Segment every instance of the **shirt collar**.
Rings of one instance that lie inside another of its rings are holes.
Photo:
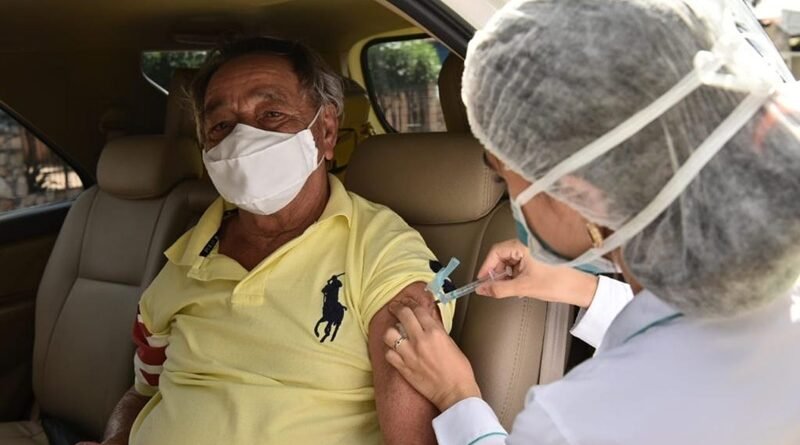
[[[320,222],[330,218],[339,216],[344,217],[350,228],[353,208],[352,199],[342,183],[336,176],[329,174],[328,176],[330,192],[329,200],[318,221]]]
[[[666,323],[682,315],[679,311],[660,299],[648,290],[643,290],[635,296],[631,302],[625,307],[613,321],[606,334],[599,349],[601,351],[614,348],[623,344],[632,338],[655,326]]]
[[[234,204],[228,203],[220,197],[211,204],[198,221],[197,225],[178,240],[165,252],[165,256],[172,262],[178,265],[187,266],[193,265],[202,251],[206,246],[211,238],[215,235],[221,225],[225,212],[237,208]],[[329,174],[328,178],[330,191],[329,199],[317,223],[336,217],[344,217],[349,227],[352,219],[352,199],[338,178]]]

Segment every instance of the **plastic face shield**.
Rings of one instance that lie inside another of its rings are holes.
[[[561,261],[557,263],[575,267],[590,263],[621,246],[644,229],[675,201],[709,161],[763,107],[773,99],[777,91],[787,86],[786,81],[794,81],[782,61],[776,63],[776,50],[762,30],[750,31],[751,25],[742,24],[746,17],[753,17],[749,11],[742,12],[741,5],[736,4],[715,16],[721,17],[722,35],[710,51],[699,51],[694,58],[694,69],[665,94],[606,134],[564,160],[535,182],[515,198],[515,207],[520,208],[538,194],[546,191],[572,173],[586,166],[627,140],[660,117],[693,92],[704,85],[746,93],[746,97],[734,110],[694,151],[655,197],[645,208],[622,224],[602,245],[591,249],[572,261]],[[718,2],[707,2],[706,7],[719,7]]]

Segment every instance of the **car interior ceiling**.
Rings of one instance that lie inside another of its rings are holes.
[[[121,106],[129,110],[133,133],[156,134],[162,131],[166,101],[164,96],[145,81],[140,70],[141,51],[148,50],[206,49],[225,36],[266,34],[300,39],[320,52],[334,69],[341,69],[343,56],[358,41],[373,35],[411,27],[407,21],[372,0],[234,0],[223,2],[208,0],[169,2],[150,0],[120,3],[79,0],[73,2],[54,2],[46,8],[35,2],[15,1],[3,7],[7,13],[0,16],[0,56],[3,66],[14,68],[0,70],[0,100],[26,119],[92,174],[104,142],[98,126],[103,115],[110,107]]]
[[[35,334],[27,313],[12,328],[30,337],[44,333],[58,345],[65,338],[89,336],[74,305],[60,289],[72,286],[84,271],[54,276],[53,268],[89,257],[94,268],[90,281],[127,282],[123,312],[98,299],[104,288],[83,286],[83,305],[115,313],[104,321],[115,341],[126,343],[130,333],[127,317],[134,316],[139,287],[146,286],[164,259],[158,254],[192,224],[216,195],[210,183],[200,180],[199,153],[181,150],[187,168],[157,165],[158,151],[164,149],[165,137],[194,138],[186,108],[179,107],[176,95],[165,96],[143,78],[140,63],[143,50],[206,49],[227,36],[261,34],[300,39],[321,53],[331,66],[346,76],[349,49],[365,39],[390,32],[423,33],[395,11],[373,0],[201,0],[117,2],[82,0],[54,3],[45,8],[35,2],[13,0],[0,19],[0,65],[14,68],[0,70],[0,101],[94,177],[96,171],[107,172],[76,203],[58,238],[68,239],[45,268],[56,234],[0,247],[0,265],[30,283],[44,276],[38,298],[73,314],[73,318],[40,321],[40,312],[52,318],[53,309],[37,309]],[[467,283],[492,244],[515,236],[510,210],[503,187],[492,181],[482,158],[482,148],[470,133],[460,96],[461,60],[451,54],[439,75],[439,92],[447,133],[379,134],[360,142],[350,161],[345,186],[367,198],[391,207],[416,228],[443,262],[455,255],[465,263],[455,278]],[[523,405],[526,389],[539,381],[548,306],[542,302],[524,299],[493,300],[471,297],[458,304],[453,336],[471,360],[485,395],[507,429]],[[33,382],[41,409],[77,423],[86,431],[100,432],[112,400],[102,390],[84,391],[80,385],[67,389],[70,381],[86,382],[93,374],[74,368],[69,375],[54,371],[73,357],[58,350],[44,361],[52,361],[51,373]],[[8,392],[9,383],[30,380],[30,365],[10,373],[0,368],[0,404],[13,399],[18,411],[0,410],[0,437],[11,428],[8,420],[20,420],[30,394]],[[121,349],[113,355],[124,371],[102,380],[109,392],[124,390],[129,381],[131,351]],[[106,246],[116,242],[134,251],[148,248],[135,268],[127,258],[116,265]],[[110,139],[100,128],[114,123],[113,111],[124,107],[128,115],[122,137]],[[169,183],[147,184],[131,170],[136,166],[164,170]],[[360,110],[354,128],[365,119],[370,105],[363,90],[351,87],[353,106]],[[182,91],[191,77],[192,70],[176,70],[169,91]],[[65,402],[79,396],[97,401],[91,413],[73,409]],[[92,233],[83,227],[125,227],[132,235],[114,242],[115,231]],[[159,192],[135,203],[126,196],[133,189]],[[32,250],[46,254],[29,254],[27,270],[17,264]],[[426,168],[431,165],[449,165],[442,171]],[[90,204],[95,202],[104,202],[107,212]],[[100,241],[78,243],[81,237]]]

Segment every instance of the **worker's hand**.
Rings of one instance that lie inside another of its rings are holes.
[[[399,303],[390,303],[389,310],[400,322],[404,331],[404,340],[397,342],[401,337],[400,331],[394,327],[389,328],[384,336],[384,341],[387,346],[386,359],[417,391],[433,403],[440,411],[444,411],[459,401],[471,397],[480,397],[480,391],[474,377],[470,363],[447,333],[440,322],[431,316],[430,311],[413,303],[407,306]]]
[[[514,239],[495,244],[490,250],[478,273],[478,277],[487,277],[490,272],[501,273],[508,267],[512,267],[512,278],[495,281],[489,281],[476,289],[476,293],[493,298],[526,297],[555,302],[562,302],[588,308],[592,300],[597,287],[598,278],[570,267],[550,265],[538,261],[531,256],[529,249],[518,240]]]

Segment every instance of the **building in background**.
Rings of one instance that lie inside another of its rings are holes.
[[[800,0],[750,0],[749,3],[753,6],[755,14],[764,27],[767,33],[781,52],[796,78],[800,78]]]

